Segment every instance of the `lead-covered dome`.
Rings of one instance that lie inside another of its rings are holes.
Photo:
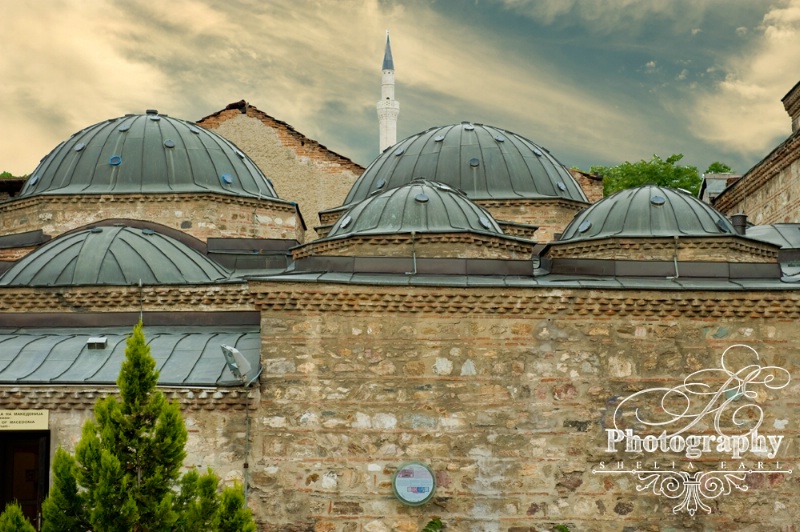
[[[358,234],[439,233],[462,232],[489,233],[502,235],[502,231],[495,220],[486,210],[472,202],[460,192],[445,184],[418,179],[408,184],[378,193],[352,207],[336,222],[327,237],[334,238],[352,234]]]
[[[88,285],[134,285],[140,283],[147,285],[176,284],[203,284],[227,281],[231,274],[196,250],[175,239],[147,228],[141,229],[123,226],[105,226],[76,231],[55,239],[23,258],[0,278],[0,286],[65,286]]]
[[[277,194],[258,167],[232,143],[214,133],[189,122],[150,111],[142,115],[129,115],[104,121],[81,130],[62,143],[44,158],[24,186],[19,197],[42,195],[158,193],[186,193],[209,192],[230,195],[264,198],[277,198]]]
[[[506,130],[481,124],[463,123],[433,128],[405,139],[384,151],[356,181],[343,205],[351,205],[363,200],[376,191],[385,190],[409,183],[417,177],[442,183],[463,191],[470,200],[545,199],[556,198],[587,202],[587,198],[568,170],[544,148],[521,136]]]
[[[666,187],[649,185],[625,190],[601,200],[577,215],[565,229],[559,241],[617,237],[717,236],[737,234],[732,225],[725,216],[689,193]]]

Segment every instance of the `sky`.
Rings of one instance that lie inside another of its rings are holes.
[[[41,158],[76,131],[103,120],[151,109],[193,122],[242,99],[338,153],[366,166],[378,155],[377,113],[386,29],[390,31],[396,75],[396,98],[400,103],[398,140],[433,127],[466,121],[488,124],[518,133],[549,149],[564,165],[582,168],[684,153],[682,162],[704,171],[711,162],[721,161],[743,174],[789,135],[792,124],[780,100],[800,79],[800,0],[169,0],[0,0],[3,28],[0,55],[0,169],[19,175],[32,173]]]

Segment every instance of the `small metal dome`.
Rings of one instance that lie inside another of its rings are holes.
[[[115,226],[111,227],[96,227],[67,234],[52,241],[20,260],[0,278],[0,286],[64,286],[87,285],[134,285],[140,283],[147,285],[176,284],[201,284],[227,281],[230,275],[226,270],[195,250],[179,241],[150,229],[139,229],[128,227]]]
[[[44,157],[23,188],[19,197],[42,195],[158,193],[188,193],[210,192],[237,196],[277,198],[277,194],[258,167],[242,152],[226,139],[193,123],[149,111],[142,115],[129,115],[104,121],[77,132]]]
[[[408,184],[376,194],[352,207],[334,224],[327,238],[332,238],[353,234],[393,234],[402,233],[469,232],[503,234],[495,219],[484,209],[472,202],[458,191],[445,184],[418,179]]]
[[[736,235],[733,226],[725,216],[689,193],[670,188],[653,185],[649,185],[620,191],[600,201],[578,214],[565,229],[559,241],[577,240],[616,237],[652,237]]]
[[[433,128],[405,139],[384,151],[357,179],[343,205],[351,205],[365,199],[378,190],[385,190],[407,184],[417,177],[446,184],[462,191],[472,200],[539,198],[558,198],[589,202],[582,190],[566,168],[545,149],[517,134],[501,129],[480,124],[463,123]]]

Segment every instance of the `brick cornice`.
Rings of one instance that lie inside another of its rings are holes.
[[[42,287],[0,287],[0,309],[4,312],[91,312],[106,311],[121,312],[156,311],[165,309],[180,310],[254,310],[252,297],[244,283],[231,283],[233,284],[162,286],[151,287],[146,286],[141,289],[141,301],[139,288],[132,286]]]
[[[714,207],[727,215],[736,214],[732,211],[748,197],[754,194],[771,180],[775,178],[787,167],[800,157],[800,130],[798,130],[785,141],[777,147],[743,176],[725,190],[712,202]]]
[[[333,313],[373,315],[407,314],[434,315],[477,315],[572,317],[689,318],[696,319],[743,318],[800,319],[800,293],[793,291],[750,292],[712,291],[693,291],[689,292],[642,290],[631,291],[577,290],[542,288],[475,288],[469,289],[428,286],[420,287],[397,287],[345,285],[327,286],[315,284],[279,284],[252,281],[250,288],[254,293],[256,306],[263,312]]]
[[[0,385],[0,409],[21,410],[47,409],[51,411],[66,412],[80,410],[92,410],[97,400],[112,395],[119,398],[118,388],[111,386],[83,385],[67,386],[10,385]],[[205,388],[159,387],[169,401],[177,401],[183,411],[244,411],[248,402],[251,408],[257,404],[259,393],[258,389],[228,388]]]

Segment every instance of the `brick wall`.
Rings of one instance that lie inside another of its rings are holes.
[[[312,227],[317,225],[319,211],[341,205],[353,184],[364,168],[348,159],[329,150],[315,141],[304,136],[288,125],[275,119],[251,106],[246,106],[246,114],[241,113],[245,106],[244,102],[239,102],[239,107],[228,109],[205,118],[198,122],[202,126],[211,129],[234,143],[252,159],[272,182],[280,198],[297,202],[308,227],[306,241],[317,239]]]

